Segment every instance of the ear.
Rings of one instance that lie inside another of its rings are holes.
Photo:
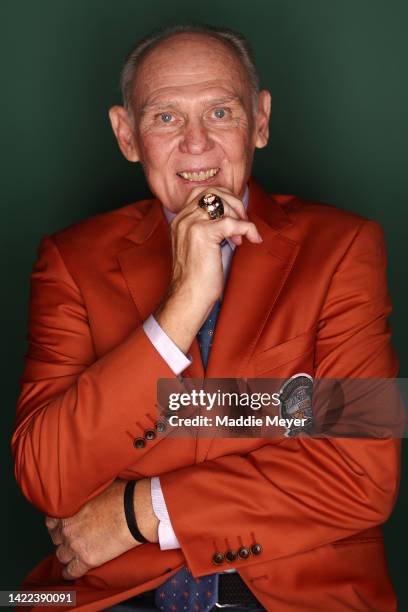
[[[122,153],[127,160],[131,162],[135,162],[139,161],[139,155],[135,141],[133,128],[131,119],[130,119],[128,111],[122,106],[117,105],[109,108],[109,116],[112,128],[117,140],[119,146]]]
[[[271,110],[271,96],[270,92],[266,90],[259,91],[258,100],[258,109],[255,124],[256,131],[255,138],[255,144],[256,148],[262,148],[266,146],[269,138],[269,122]]]

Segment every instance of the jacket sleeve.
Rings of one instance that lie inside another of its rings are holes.
[[[261,556],[251,555],[243,566],[304,552],[385,522],[391,511],[398,491],[400,439],[356,439],[334,438],[316,439],[299,437],[285,439],[277,444],[268,443],[244,456],[229,455],[161,475],[160,480],[173,526],[194,576],[204,575],[214,571],[213,556],[215,551],[235,550],[258,543],[264,548]],[[386,262],[382,232],[376,223],[369,221],[359,227],[333,276],[319,317],[316,341],[315,378],[384,378],[397,376],[398,364],[390,344],[390,335],[386,319],[390,309],[386,283]],[[180,512],[180,497],[186,512]],[[223,570],[227,564],[224,560],[218,567]]]
[[[68,271],[54,241],[47,236],[41,242],[38,260],[32,272],[29,317],[29,346],[21,382],[21,393],[18,401],[16,425],[12,441],[16,478],[25,496],[39,509],[50,516],[65,517],[75,514],[86,501],[103,490],[124,470],[135,463],[158,443],[158,436],[153,440],[145,440],[144,435],[147,430],[154,430],[157,418],[156,397],[157,378],[174,378],[174,374],[147,337],[141,325],[135,328],[124,341],[100,359],[96,359],[87,312],[80,291]]]

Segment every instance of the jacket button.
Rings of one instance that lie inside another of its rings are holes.
[[[228,562],[232,562],[236,560],[237,556],[237,555],[236,551],[228,550],[225,556],[225,557]]]
[[[154,430],[147,430],[144,434],[145,439],[149,441],[153,440],[156,438],[156,434]]]
[[[223,562],[224,558],[224,555],[220,552],[215,552],[212,558],[212,562],[217,565],[219,565]]]
[[[250,555],[250,549],[246,547],[241,547],[238,551],[238,556],[242,559],[247,559]]]
[[[138,449],[142,449],[144,448],[146,444],[144,439],[142,438],[136,438],[134,441],[134,447]]]
[[[156,431],[159,433],[161,433],[165,431],[166,427],[166,423],[163,421],[158,421],[156,424]]]
[[[256,543],[251,546],[251,552],[255,555],[259,555],[261,554],[263,550],[261,545],[258,543]]]

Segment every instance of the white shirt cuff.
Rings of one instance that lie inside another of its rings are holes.
[[[156,349],[176,376],[177,376],[192,363],[191,357],[185,355],[167,335],[160,326],[152,314],[150,315],[143,324],[144,331]]]
[[[158,533],[160,549],[165,550],[181,548],[180,544],[175,534],[171,523],[166,504],[161,487],[159,477],[151,477],[151,496],[154,513],[159,520]]]

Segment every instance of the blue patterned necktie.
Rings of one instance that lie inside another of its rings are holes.
[[[202,360],[204,368],[206,369],[211,348],[212,344],[215,327],[218,316],[221,306],[221,299],[217,300],[203,325],[200,329],[197,335],[197,338],[200,350]]]
[[[167,612],[204,612],[212,609],[218,598],[218,582],[219,574],[216,573],[198,578],[194,578],[189,570],[185,566],[174,575],[157,588],[155,594],[155,604],[158,609]],[[212,344],[216,321],[221,307],[221,300],[218,300],[215,304],[206,320],[197,335],[197,338],[204,368],[207,367],[208,359]]]

